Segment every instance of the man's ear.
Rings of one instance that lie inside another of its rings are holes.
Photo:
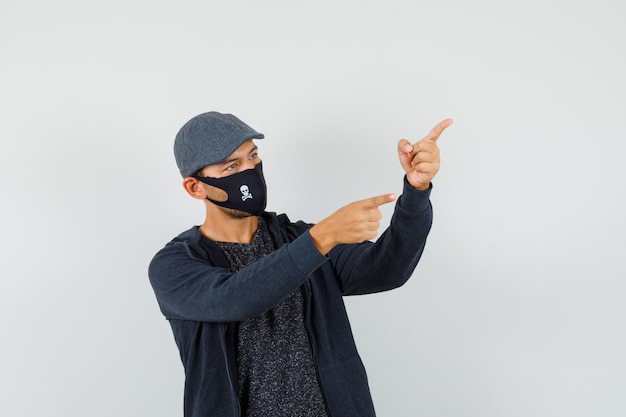
[[[216,201],[223,202],[227,200],[228,196],[225,191],[215,187],[201,183],[200,181],[192,177],[185,177],[182,184],[185,190],[190,196],[194,198],[203,200],[209,198]]]
[[[196,179],[192,177],[185,177],[183,180],[182,185],[186,192],[192,197],[196,199],[204,199],[208,197],[205,190],[201,183]]]

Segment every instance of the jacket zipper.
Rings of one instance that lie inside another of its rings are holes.
[[[327,401],[327,398],[321,378],[318,365],[317,354],[313,340],[312,333],[310,330],[310,321],[311,315],[310,311],[311,307],[313,294],[310,282],[307,280],[305,283],[306,294],[305,305],[305,318],[304,322],[305,326],[305,330],[307,334],[307,338],[310,345],[318,383],[322,396],[324,403],[326,411],[328,417],[332,417]]]
[[[236,411],[236,416],[239,417],[241,416],[241,405],[238,396],[237,384],[235,383],[235,379],[236,375],[233,375],[233,368],[234,355],[232,358],[229,354],[227,365],[227,372],[229,380],[230,385],[233,392],[233,397],[234,407]],[[228,345],[225,349],[226,352],[230,352],[233,356],[235,353],[235,348],[233,344],[233,339],[234,335],[233,333],[232,324],[226,323],[224,327],[225,328],[224,335],[224,342]],[[233,349],[227,349],[228,347]]]

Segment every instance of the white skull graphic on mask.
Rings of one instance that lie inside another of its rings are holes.
[[[244,185],[241,186],[240,189],[242,196],[242,201],[247,201],[245,200],[249,199],[253,198],[252,194],[250,191],[248,186],[244,184]]]

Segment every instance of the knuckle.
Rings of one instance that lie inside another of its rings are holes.
[[[420,173],[424,173],[428,172],[428,168],[426,163],[421,163],[415,166],[415,171]]]

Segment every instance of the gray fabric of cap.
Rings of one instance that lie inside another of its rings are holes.
[[[232,114],[224,114],[216,112],[207,112],[194,117],[181,128],[175,138],[174,151],[176,162],[180,172],[183,177],[191,176],[205,166],[223,161],[239,147],[248,140],[265,138],[263,134],[256,131]]]

